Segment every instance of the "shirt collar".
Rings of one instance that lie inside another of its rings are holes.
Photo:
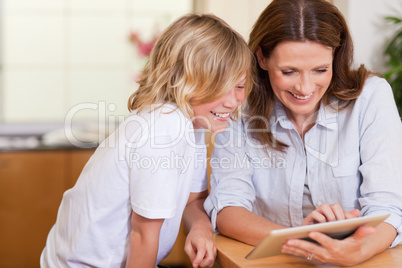
[[[284,128],[286,129],[290,129],[294,128],[292,124],[287,117],[285,109],[283,105],[277,98],[278,97],[274,97],[274,108],[270,119],[271,125],[271,129],[274,129],[278,123]]]
[[[318,112],[318,116],[316,122],[316,124],[320,125],[326,128],[333,130],[337,129],[338,121],[338,100],[334,97],[330,98],[330,103],[326,105],[325,106],[323,102],[320,103],[320,107]]]

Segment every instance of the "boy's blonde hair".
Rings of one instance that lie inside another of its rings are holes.
[[[225,95],[229,90],[233,88],[239,79],[246,75],[246,97],[252,88],[252,67],[254,63],[254,58],[242,36],[236,32],[222,20],[213,15],[199,15],[191,14],[180,18],[168,27],[157,41],[151,53],[149,61],[144,69],[138,82],[139,88],[129,97],[128,106],[130,111],[138,109],[139,112],[152,104],[163,103],[175,103],[182,112],[189,117],[193,116],[192,105],[197,105],[214,101]]]

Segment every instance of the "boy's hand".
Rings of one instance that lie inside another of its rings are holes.
[[[185,246],[185,251],[189,257],[193,267],[213,267],[216,255],[216,248],[214,244],[213,237],[211,231],[201,227],[199,228],[194,226],[191,230],[186,239]]]
[[[212,267],[214,263],[216,255],[216,248],[214,242],[212,226],[209,218],[205,212],[203,204],[208,194],[207,190],[199,193],[190,193],[187,205],[183,214],[183,221],[185,229],[189,231],[185,244],[185,251],[189,257],[194,268],[199,267]]]

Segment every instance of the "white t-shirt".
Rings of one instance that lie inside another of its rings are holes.
[[[128,252],[129,234],[131,229],[130,218],[132,210],[146,218],[161,218],[165,219],[160,232],[157,264],[170,253],[178,233],[183,211],[186,205],[190,192],[200,192],[206,190],[208,186],[206,171],[206,150],[203,131],[194,131],[192,122],[173,105],[168,104],[152,112],[145,111],[138,115],[134,112],[119,126],[118,130],[109,136],[97,149],[84,168],[75,186],[65,192],[59,209],[57,219],[48,236],[46,245],[41,256],[41,267],[124,267]]]

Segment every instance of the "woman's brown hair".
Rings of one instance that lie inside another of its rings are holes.
[[[332,96],[338,98],[341,103],[340,108],[345,108],[360,95],[365,81],[370,72],[362,65],[356,70],[352,69],[353,59],[353,42],[346,22],[342,14],[335,6],[324,0],[273,0],[262,13],[254,25],[249,40],[249,46],[254,55],[260,46],[264,58],[269,57],[276,46],[280,43],[286,41],[312,41],[317,42],[325,46],[333,48],[333,76],[328,89],[322,99],[324,105],[328,105]],[[279,151],[284,151],[287,146],[275,139],[266,122],[270,118],[274,105],[274,94],[269,79],[268,72],[262,69],[256,62],[257,71],[256,84],[248,99],[249,109],[249,115],[252,120],[248,125],[253,129],[263,129],[267,131],[254,131],[252,136],[262,144]],[[262,118],[262,120],[254,118]]]

